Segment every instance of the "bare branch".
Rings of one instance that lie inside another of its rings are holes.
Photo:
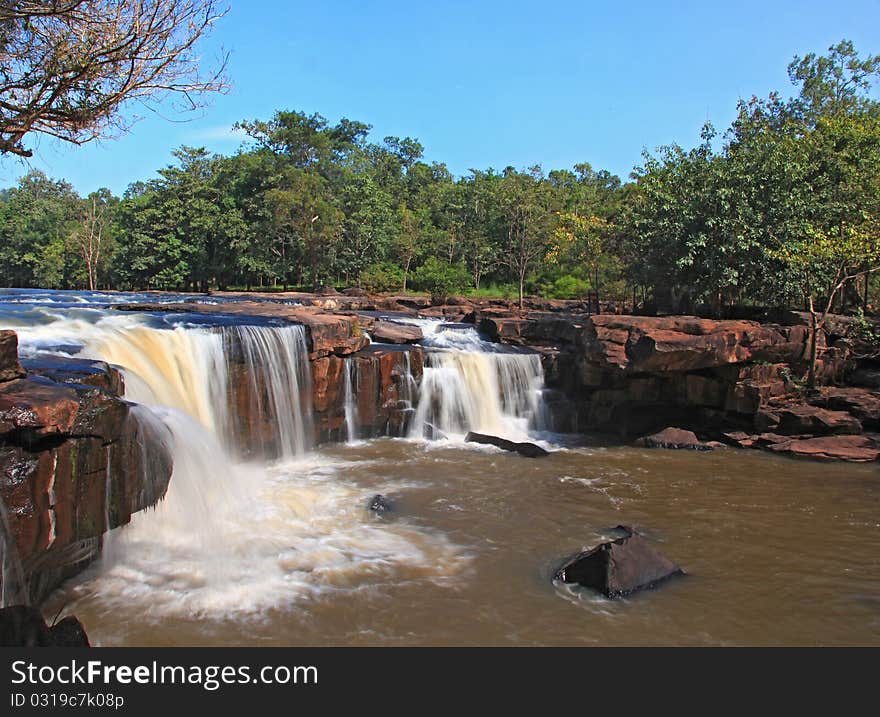
[[[198,41],[211,30],[212,24],[228,12],[214,0],[52,0],[41,2],[0,0],[0,154],[33,155],[23,142],[33,134],[43,134],[79,145],[117,131],[126,131],[133,121],[120,115],[121,106],[135,100],[151,108],[169,96],[179,97],[178,107],[185,112],[200,108],[206,94],[229,89],[225,73],[228,56],[221,57],[217,67],[206,74],[194,49]]]

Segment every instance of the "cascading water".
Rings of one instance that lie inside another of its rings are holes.
[[[18,329],[22,355],[50,353],[103,360],[123,368],[127,398],[140,404],[138,421],[168,447],[175,463],[167,494],[155,509],[134,514],[130,524],[107,535],[103,558],[68,586],[69,609],[75,613],[80,597],[115,614],[131,614],[131,623],[163,619],[169,615],[216,617],[281,608],[345,588],[356,588],[391,579],[395,575],[442,582],[469,562],[446,538],[402,522],[378,523],[364,509],[368,498],[355,484],[337,478],[349,463],[306,454],[312,430],[309,408],[311,389],[304,328],[297,326],[207,325],[191,315],[175,317],[120,313],[88,307],[62,310],[36,306],[25,320],[9,321],[0,306],[0,322]],[[275,463],[240,462],[242,431],[247,441],[262,441],[277,449],[256,454],[281,456]],[[242,421],[242,413],[258,416],[250,425]]]
[[[354,375],[356,368],[353,359],[349,358],[345,362],[344,397],[344,412],[346,428],[346,443],[351,444],[357,440],[357,427],[356,423],[357,411],[357,407],[355,401],[353,386],[355,379]]]
[[[530,429],[541,429],[542,409],[543,370],[539,355],[532,352],[520,352],[483,340],[473,327],[449,326],[438,322],[420,321],[425,337],[426,358],[418,403],[410,430],[410,437],[435,436],[438,431],[447,436],[461,435],[471,430],[520,440],[528,437]]]

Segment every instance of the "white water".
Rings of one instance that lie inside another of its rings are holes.
[[[353,385],[354,382],[353,375],[356,369],[354,359],[348,358],[344,363],[345,367],[344,390],[344,412],[346,428],[346,443],[353,444],[357,438],[357,429],[356,425],[357,409],[354,396]]]
[[[137,608],[148,622],[172,615],[216,618],[282,608],[344,588],[360,589],[392,580],[399,574],[444,585],[469,562],[444,536],[406,524],[406,520],[377,521],[365,509],[370,496],[337,475],[347,464],[306,453],[311,430],[309,411],[303,409],[311,393],[302,327],[226,327],[218,330],[186,324],[157,330],[145,316],[94,311],[70,319],[66,312],[40,309],[42,323],[18,327],[23,356],[42,350],[99,359],[124,367],[127,398],[148,407],[140,417],[172,452],[174,468],[168,492],[156,508],[135,514],[130,524],[108,534],[102,560],[76,579],[71,613],[80,597],[114,610]],[[237,417],[228,400],[230,373],[241,361],[253,382],[250,392],[277,430],[283,459],[275,463],[241,463],[229,432]]]
[[[436,428],[447,436],[457,438],[470,431],[486,433],[514,440],[527,440],[531,429],[541,429],[542,406],[541,397],[544,384],[543,369],[538,354],[514,352],[482,339],[475,328],[445,328],[442,322],[421,320],[415,323],[421,326],[425,337],[423,344],[426,348],[424,372],[420,389],[420,396],[410,428],[410,436],[416,438],[432,434]]]

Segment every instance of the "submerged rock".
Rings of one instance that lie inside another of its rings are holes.
[[[83,627],[77,618],[70,616],[51,626],[47,625],[40,611],[34,607],[23,605],[18,605],[0,609],[0,647],[89,647],[90,643]]]
[[[671,577],[684,574],[683,570],[658,552],[640,535],[632,527],[620,525],[614,530],[623,532],[623,537],[603,543],[593,549],[576,554],[567,560],[554,575],[554,579],[566,583],[575,583],[597,590],[611,599],[627,595],[636,591],[649,588]]]
[[[515,452],[526,457],[533,458],[545,457],[550,453],[536,444],[525,442],[514,442],[509,440],[494,436],[472,432],[469,432],[465,438],[466,442],[473,442],[482,444],[493,445],[508,451]]]
[[[652,448],[679,449],[685,449],[706,451],[711,450],[716,446],[701,442],[693,432],[673,427],[669,427],[657,433],[647,436],[641,438],[636,441],[636,445]]]
[[[376,494],[371,499],[368,506],[369,510],[375,513],[387,513],[395,511],[395,505],[393,500],[381,494]]]

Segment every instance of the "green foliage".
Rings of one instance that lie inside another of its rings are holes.
[[[470,276],[465,266],[461,263],[451,264],[435,257],[429,257],[424,264],[417,269],[413,277],[413,283],[416,288],[429,292],[434,303],[444,303],[451,295],[463,292],[470,282]]]
[[[404,278],[404,273],[402,269],[394,263],[388,262],[380,262],[382,263],[372,264],[360,273],[359,282],[361,287],[372,292],[384,292],[400,290],[403,284]]]
[[[553,299],[573,299],[582,298],[586,296],[591,287],[590,281],[568,274],[556,278],[550,282],[539,284],[538,289],[540,295]]]

